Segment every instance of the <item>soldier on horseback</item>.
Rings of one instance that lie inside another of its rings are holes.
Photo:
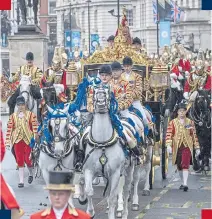
[[[184,96],[186,100],[189,100],[190,98],[194,100],[193,98],[196,98],[191,96],[193,93],[199,89],[211,91],[211,75],[209,71],[207,71],[207,66],[205,69],[205,65],[204,61],[200,60],[199,59],[196,63],[196,67],[195,71],[192,71],[185,84],[184,89]]]
[[[55,50],[52,62],[52,66],[45,71],[44,76],[42,80],[43,83],[57,84],[61,84],[63,87],[64,92],[68,97],[70,100],[70,91],[66,83],[66,73],[65,66],[66,68],[68,58],[66,53],[65,52],[64,47],[56,47]]]
[[[9,81],[12,83],[19,81],[20,81],[21,77],[25,75],[26,76],[31,76],[32,85],[31,88],[31,93],[35,100],[36,99],[41,99],[40,88],[40,84],[43,74],[42,75],[42,70],[33,64],[34,60],[34,56],[32,52],[28,52],[26,55],[26,61],[27,61],[26,65],[20,66],[14,76],[9,78]],[[8,105],[10,110],[10,116],[13,112],[14,113],[16,103],[16,99],[20,94],[20,86],[10,98],[8,101]]]

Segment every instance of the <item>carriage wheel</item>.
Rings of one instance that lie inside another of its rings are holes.
[[[151,168],[149,176],[149,179],[150,189],[153,189],[154,180],[155,174],[155,170],[153,164],[153,157],[154,153],[152,153],[151,164]]]
[[[163,135],[162,133],[162,140],[161,138],[162,146],[162,166],[161,164],[162,172],[162,179],[166,179],[167,177],[168,171],[169,155],[167,151],[166,145],[165,144],[165,140],[167,129],[168,124],[170,119],[169,117],[164,117],[164,119],[162,127],[161,127]]]

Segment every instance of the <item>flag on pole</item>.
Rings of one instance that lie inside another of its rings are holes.
[[[158,20],[157,9],[157,4],[156,0],[153,0],[152,4],[153,2],[153,15],[154,23],[156,24]]]
[[[160,47],[163,47],[167,45],[168,46],[170,46],[171,42],[171,32],[170,21],[163,21],[165,22],[160,22]]]
[[[171,1],[171,17],[175,23],[178,21],[180,21],[181,12],[182,12],[181,8],[177,5],[177,2],[175,2]]]

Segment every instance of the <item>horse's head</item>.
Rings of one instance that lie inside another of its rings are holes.
[[[208,111],[210,107],[210,91],[204,90],[198,90],[197,95],[195,101],[195,102],[197,109],[203,113],[209,112]]]
[[[31,86],[32,82],[31,80],[31,76],[23,75],[21,78],[19,85],[20,83],[20,93],[25,99],[26,103],[27,103],[29,99]]]
[[[44,99],[46,104],[50,106],[55,105],[57,102],[57,97],[55,88],[52,86],[48,86],[50,87],[43,87],[41,90],[41,94]]]
[[[94,94],[93,98],[94,108],[94,112],[97,113],[102,113],[100,114],[107,113],[109,111],[110,105],[110,92],[109,88],[105,87],[104,88],[101,84],[101,86],[97,88],[94,88]]]
[[[64,153],[67,145],[67,141],[69,137],[69,118],[70,120],[68,113],[69,105],[68,105],[63,109],[52,109],[51,107],[47,106],[50,117],[49,122],[49,127],[52,133],[51,133],[53,137],[53,143],[55,155],[60,156],[62,156]]]

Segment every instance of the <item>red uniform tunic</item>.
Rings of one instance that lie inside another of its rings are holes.
[[[91,216],[84,212],[78,209],[74,209],[68,206],[63,214],[62,219],[90,219],[91,217]],[[50,210],[50,208],[39,212],[32,215],[31,215],[30,219],[56,219],[56,217],[54,212],[52,208]]]
[[[191,92],[189,91],[193,90],[192,84],[193,80],[192,77],[192,73],[186,82],[184,88],[184,92]],[[207,90],[211,90],[211,75],[207,75],[206,81],[203,87],[203,89]],[[196,88],[193,89],[196,90],[198,89],[200,85],[197,84],[198,87]]]
[[[32,163],[30,159],[29,159],[31,151],[31,149],[29,146],[32,137],[35,137],[37,133],[38,124],[36,116],[31,112],[30,111],[26,111],[24,116],[23,118],[19,118],[17,113],[12,114],[9,119],[8,124],[6,136],[6,145],[13,145],[16,159],[16,161],[19,167],[24,167],[24,163],[26,163],[28,167],[32,167]]]
[[[180,59],[179,64],[179,66],[181,66],[183,71],[185,72],[186,71],[190,72],[191,68],[191,65],[189,60]]]

